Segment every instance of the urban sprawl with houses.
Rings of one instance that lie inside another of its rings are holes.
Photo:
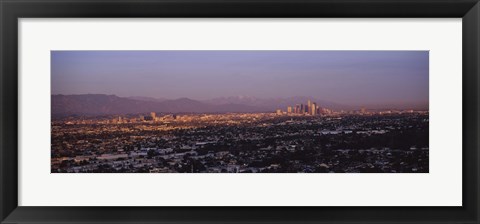
[[[429,173],[429,118],[428,111],[409,110],[369,110],[365,108],[349,111],[335,111],[321,107],[315,103],[308,101],[308,103],[294,105],[268,113],[156,113],[91,116],[69,116],[52,119],[51,128],[51,173],[243,173],[418,173]]]

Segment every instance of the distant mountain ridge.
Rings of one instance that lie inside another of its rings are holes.
[[[157,98],[151,97],[135,96],[130,96],[132,97],[127,97],[125,98],[136,100],[147,101],[162,102],[168,100],[167,98]]]
[[[81,95],[51,95],[51,107],[52,115],[97,115],[120,114],[129,114],[155,112],[174,113],[212,113],[217,112],[221,113],[226,112],[266,112],[268,109],[251,106],[235,104],[229,103],[230,104],[214,105],[186,98],[182,98],[173,100],[155,101],[142,100],[123,97],[119,97],[115,95],[95,94],[83,94]]]
[[[214,113],[237,112],[272,112],[277,109],[281,109],[285,111],[288,106],[294,106],[298,104],[306,104],[308,100],[315,102],[321,107],[336,110],[351,110],[360,109],[358,107],[343,105],[311,97],[299,96],[284,98],[274,98],[266,99],[243,96],[224,97],[200,101],[187,98],[173,99],[145,97],[138,96],[132,97],[120,97],[115,95],[97,94],[82,94],[78,95],[51,95],[51,107],[52,115],[101,115],[124,114],[130,114],[154,112],[167,113]],[[372,105],[363,105],[370,109],[407,109],[400,106],[392,105],[384,105],[383,107]],[[408,109],[428,109],[428,103],[421,102],[416,104],[411,104],[412,107]]]

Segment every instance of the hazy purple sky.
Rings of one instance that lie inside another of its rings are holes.
[[[401,102],[428,102],[429,60],[429,51],[51,51],[52,94],[82,94],[91,93],[114,94],[120,96],[143,96],[172,99],[186,97],[199,100],[240,95],[264,98],[300,96],[309,96],[344,104],[356,105],[361,104],[397,104]]]

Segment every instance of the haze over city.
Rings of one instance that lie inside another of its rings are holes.
[[[162,99],[171,99],[186,98],[203,101],[225,97],[238,96],[266,99],[288,98],[302,96],[354,107],[364,106],[373,108],[394,107],[407,108],[411,107],[428,109],[429,51],[235,51],[230,51],[51,51],[52,95],[62,94],[66,95],[77,94],[108,94],[124,97],[140,96]]]

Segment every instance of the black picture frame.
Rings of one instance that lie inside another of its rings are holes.
[[[480,223],[479,204],[479,167],[480,159],[478,149],[479,128],[478,109],[479,105],[480,39],[480,5],[477,0],[261,0],[254,1],[248,0],[120,0],[116,1],[102,0],[0,0],[1,30],[0,121],[0,223],[473,223]],[[64,18],[85,17],[92,18],[153,17],[212,17],[216,18],[239,17],[277,18],[300,17],[399,18],[462,18],[463,46],[462,104],[463,114],[463,206],[459,207],[32,207],[18,206],[18,105],[18,18],[53,18]]]

